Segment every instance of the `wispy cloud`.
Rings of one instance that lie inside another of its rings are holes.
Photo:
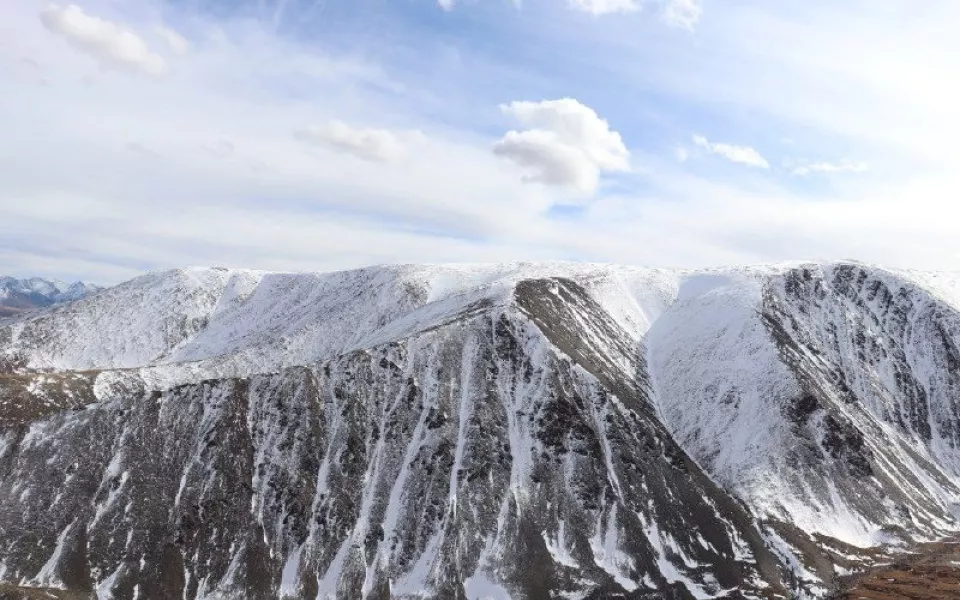
[[[186,38],[176,31],[164,25],[157,25],[154,29],[158,36],[162,38],[172,52],[177,55],[182,56],[188,54],[190,47],[190,43]]]
[[[742,164],[747,166],[761,168],[765,169],[769,168],[769,163],[754,148],[747,146],[741,146],[724,143],[719,143],[711,142],[706,138],[700,135],[696,135],[692,138],[696,147],[700,148],[707,152],[721,157],[733,162]]]
[[[598,16],[607,14],[635,12],[640,10],[643,4],[638,0],[567,0],[572,8]]]
[[[663,9],[663,19],[669,25],[690,30],[693,30],[702,17],[703,10],[702,5],[700,0],[666,0]]]
[[[295,136],[299,141],[322,146],[349,154],[365,160],[377,162],[387,162],[399,159],[406,153],[408,145],[414,140],[423,136],[420,132],[395,132],[382,129],[356,128],[335,119],[325,124],[306,127],[295,132]]]
[[[598,17],[607,15],[639,13],[644,9],[645,0],[566,0],[566,6],[572,11],[589,14]],[[662,5],[662,14],[664,22],[669,25],[693,29],[702,14],[702,8],[699,0],[658,0]],[[437,5],[445,11],[452,11],[460,0],[437,0]],[[522,0],[514,0],[513,5],[519,9],[523,6]]]
[[[844,172],[861,173],[868,171],[869,167],[868,163],[845,160],[837,162],[811,162],[795,167],[792,171],[793,174],[803,176],[815,173],[840,173]]]
[[[64,7],[53,4],[41,11],[40,19],[46,28],[55,33],[62,36],[76,48],[98,60],[102,65],[115,68],[138,71],[153,76],[163,75],[167,70],[167,63],[161,55],[151,50],[143,39],[135,32],[116,23],[86,14],[79,6],[71,4]]]

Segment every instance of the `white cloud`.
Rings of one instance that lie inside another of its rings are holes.
[[[576,10],[587,12],[596,16],[618,13],[635,12],[641,9],[642,3],[638,0],[568,0],[570,6]]]
[[[662,13],[664,21],[670,26],[693,30],[703,14],[701,0],[666,0]]]
[[[158,159],[162,157],[159,154],[151,149],[137,142],[130,142],[125,145],[125,149],[132,153],[144,158],[153,159]]]
[[[187,54],[190,49],[190,43],[186,38],[174,30],[166,26],[159,25],[153,29],[161,39],[162,38],[174,54],[182,56]]]
[[[86,14],[80,7],[72,4],[65,7],[53,4],[40,11],[40,20],[48,30],[64,37],[76,48],[98,60],[101,65],[120,69],[138,71],[155,77],[164,74],[168,67],[163,57],[150,50],[145,41],[134,32],[118,24]]]
[[[493,147],[496,154],[510,159],[529,172],[524,178],[528,181],[543,183],[548,185],[569,186],[581,191],[589,193],[595,191],[599,183],[599,170],[594,162],[590,160],[577,148],[563,142],[555,133],[541,130],[522,131],[510,131]]]
[[[754,148],[747,146],[740,146],[723,143],[715,143],[700,135],[694,135],[693,140],[694,144],[707,152],[724,158],[730,161],[753,167],[761,168],[765,169],[769,168],[769,163]]]
[[[792,173],[795,175],[805,176],[814,173],[839,173],[844,172],[861,173],[869,170],[869,165],[861,161],[854,161],[844,160],[837,162],[814,162],[801,165],[793,169]]]
[[[686,162],[689,158],[689,153],[686,148],[682,147],[677,147],[674,152],[674,155],[678,162]]]
[[[235,146],[230,140],[220,139],[212,144],[203,144],[202,149],[210,155],[219,158],[226,158],[231,156],[236,150]]]
[[[397,133],[383,129],[356,128],[334,119],[323,125],[306,127],[295,132],[295,137],[301,141],[350,154],[364,160],[376,162],[387,162],[397,160],[406,153],[407,141],[419,136],[419,132]]]
[[[572,98],[537,102],[517,101],[500,107],[503,113],[514,118],[529,129],[521,131],[509,131],[494,147],[494,153],[518,164],[526,171],[528,180],[556,186],[569,186],[585,193],[596,192],[601,174],[605,172],[625,172],[630,170],[630,155],[619,133],[610,129],[610,125],[591,108]]]
[[[445,11],[452,11],[455,6],[455,0],[437,0],[438,5]]]

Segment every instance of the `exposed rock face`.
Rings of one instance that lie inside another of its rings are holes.
[[[956,311],[908,281],[875,270],[875,277],[885,277],[899,297],[925,298],[926,303],[898,313],[888,305],[869,305],[878,290],[863,268],[852,264],[825,267],[805,266],[757,279],[747,295],[739,285],[723,284],[707,293],[676,303],[651,331],[654,367],[662,383],[658,390],[664,417],[681,444],[729,490],[771,521],[768,533],[775,547],[787,542],[806,556],[808,570],[797,575],[814,589],[816,581],[829,582],[836,565],[848,566],[842,556],[818,540],[822,535],[858,547],[938,537],[955,530],[960,489],[941,435],[930,438],[929,399],[952,406],[956,396],[916,384],[915,376],[931,373],[926,361],[944,364],[949,356],[938,336],[933,349],[929,339],[907,334],[902,323],[910,319],[910,328],[939,329],[929,322],[929,302],[938,306],[940,318]],[[874,290],[867,300],[849,286],[852,279]],[[945,367],[933,381],[955,377]],[[880,315],[894,317],[884,323]]]
[[[956,398],[950,365],[959,320],[953,307],[907,277],[851,265],[797,267],[703,275],[577,265],[521,265],[467,269],[397,267],[322,276],[286,276],[208,271],[152,275],[82,301],[0,326],[9,372],[0,379],[0,578],[11,586],[62,589],[81,597],[150,598],[766,598],[823,596],[841,572],[878,556],[877,544],[932,538],[956,529],[957,476],[950,411]],[[125,304],[150,299],[142,319]],[[172,338],[158,324],[187,322]],[[870,290],[882,279],[890,297]]]

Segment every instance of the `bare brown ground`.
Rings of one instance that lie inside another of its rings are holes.
[[[949,599],[960,600],[960,541],[948,541],[922,545],[917,553],[900,558],[891,564],[877,567],[856,578],[846,592],[837,597],[841,600],[945,600]]]
[[[0,600],[38,600],[42,599],[51,600],[86,600],[88,596],[66,591],[46,588],[26,587],[15,586],[10,584],[0,583]]]

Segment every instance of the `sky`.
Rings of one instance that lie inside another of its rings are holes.
[[[953,0],[247,0],[78,0],[67,2],[9,0],[0,5],[0,274],[115,283],[149,270],[201,265],[292,271],[324,271],[384,263],[573,260],[684,268],[800,260],[854,259],[899,268],[960,270],[960,36],[960,4]]]

